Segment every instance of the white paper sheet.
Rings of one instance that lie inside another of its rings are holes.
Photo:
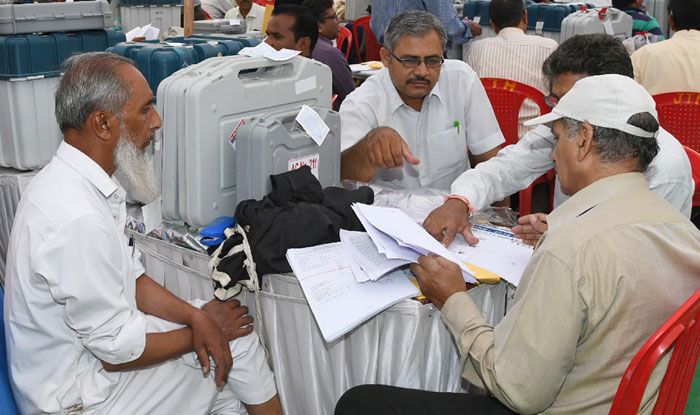
[[[291,267],[299,282],[324,338],[328,343],[335,340],[374,315],[403,299],[418,295],[418,290],[403,271],[396,271],[377,281],[372,281],[360,284],[356,281],[350,268],[342,243],[338,242],[306,248],[288,250],[286,255]]]
[[[532,248],[524,244],[510,231],[492,226],[474,225],[472,229],[474,235],[479,239],[479,243],[473,246],[468,245],[462,237],[458,236],[450,246],[450,251],[455,252],[459,258],[496,274],[517,287],[533,252]]]
[[[147,234],[162,224],[162,213],[161,202],[162,198],[159,196],[158,198],[142,207],[142,213],[144,222],[145,232]]]
[[[239,55],[243,55],[251,57],[265,57],[274,61],[284,61],[290,59],[301,53],[300,51],[292,50],[284,48],[278,51],[268,44],[263,41],[254,47],[247,47],[240,50]]]
[[[330,130],[328,126],[315,110],[306,105],[302,105],[300,110],[295,119],[311,138],[316,142],[318,146],[322,145]]]
[[[467,265],[462,262],[454,253],[450,251],[434,238],[402,211],[398,209],[372,206],[355,203],[352,206],[355,212],[359,212],[369,223],[395,240],[397,244],[405,248],[410,248],[422,255],[432,253],[441,256],[454,262],[459,265],[467,282],[475,283],[476,281]]]
[[[358,282],[364,282],[368,280],[375,281],[391,271],[397,268],[410,263],[410,261],[398,259],[390,259],[378,251],[376,246],[370,237],[366,232],[359,232],[343,230],[341,228],[340,233],[341,241],[350,261],[351,268]]]

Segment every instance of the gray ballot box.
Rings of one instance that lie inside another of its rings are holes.
[[[324,187],[340,185],[340,131],[341,125],[339,113],[325,108],[313,108],[330,130],[320,146],[307,134],[299,126],[295,119],[298,111],[278,113],[253,118],[239,129],[236,139],[236,190],[238,200],[260,199],[271,191],[271,184],[269,176],[296,169],[306,164]]]
[[[208,34],[206,33],[229,34],[246,34],[247,28],[245,20],[235,19],[213,19],[211,20],[199,20],[194,22],[194,27],[195,33],[201,33]]]
[[[160,83],[157,94],[157,107],[163,119],[163,127],[157,132],[154,159],[156,171],[161,180],[163,217],[172,220],[182,220],[194,226],[205,226],[220,215],[232,215],[239,200],[236,189],[237,176],[236,137],[240,128],[253,118],[266,114],[298,111],[304,104],[318,108],[331,109],[331,70],[317,61],[298,56],[286,61],[277,62],[264,58],[252,58],[245,56],[214,57],[180,70]]]

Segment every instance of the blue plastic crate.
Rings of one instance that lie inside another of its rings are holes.
[[[67,58],[75,54],[97,51],[104,51],[110,47],[125,40],[125,34],[111,29],[86,31],[70,33],[29,34],[23,35],[0,36],[0,79],[7,79],[34,76],[58,76],[61,72],[61,67]]]

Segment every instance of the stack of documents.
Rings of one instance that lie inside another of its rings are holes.
[[[409,262],[417,262],[420,256],[431,254],[439,255],[454,262],[459,265],[467,282],[476,283],[472,270],[454,253],[450,251],[401,210],[393,208],[372,206],[356,203],[351,206],[380,254],[384,255],[388,260],[403,260]]]
[[[356,281],[350,267],[350,261],[341,242],[298,249],[289,249],[286,255],[290,265],[300,283],[312,312],[324,338],[328,342],[334,341],[371,317],[401,300],[417,296],[420,292],[403,271],[396,271],[385,276],[380,281],[371,281],[361,284]]]
[[[440,255],[458,264],[466,280],[470,282],[483,281],[497,281],[502,278],[517,286],[532,253],[532,249],[521,243],[510,231],[490,226],[477,225],[473,226],[473,234],[481,240],[476,246],[469,246],[460,235],[447,249],[402,211],[398,209],[354,204],[353,209],[368,233],[340,230],[341,242],[298,249],[289,249],[286,255],[292,269],[300,283],[312,312],[326,341],[333,341],[371,317],[401,300],[419,295],[419,291],[409,277],[410,273],[402,266],[417,261],[420,256],[428,254]]]

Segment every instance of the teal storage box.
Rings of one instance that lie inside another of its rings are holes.
[[[0,79],[6,79],[39,76],[58,76],[61,72],[61,67],[65,60],[72,55],[87,52],[102,51],[125,40],[125,34],[111,29],[87,31],[68,33],[31,34],[8,36],[0,36]]]
[[[154,94],[156,92],[161,81],[181,69],[198,62],[196,53],[193,48],[185,47],[176,47],[165,45],[152,45],[143,48],[136,53],[136,63],[138,68],[145,77]]]

